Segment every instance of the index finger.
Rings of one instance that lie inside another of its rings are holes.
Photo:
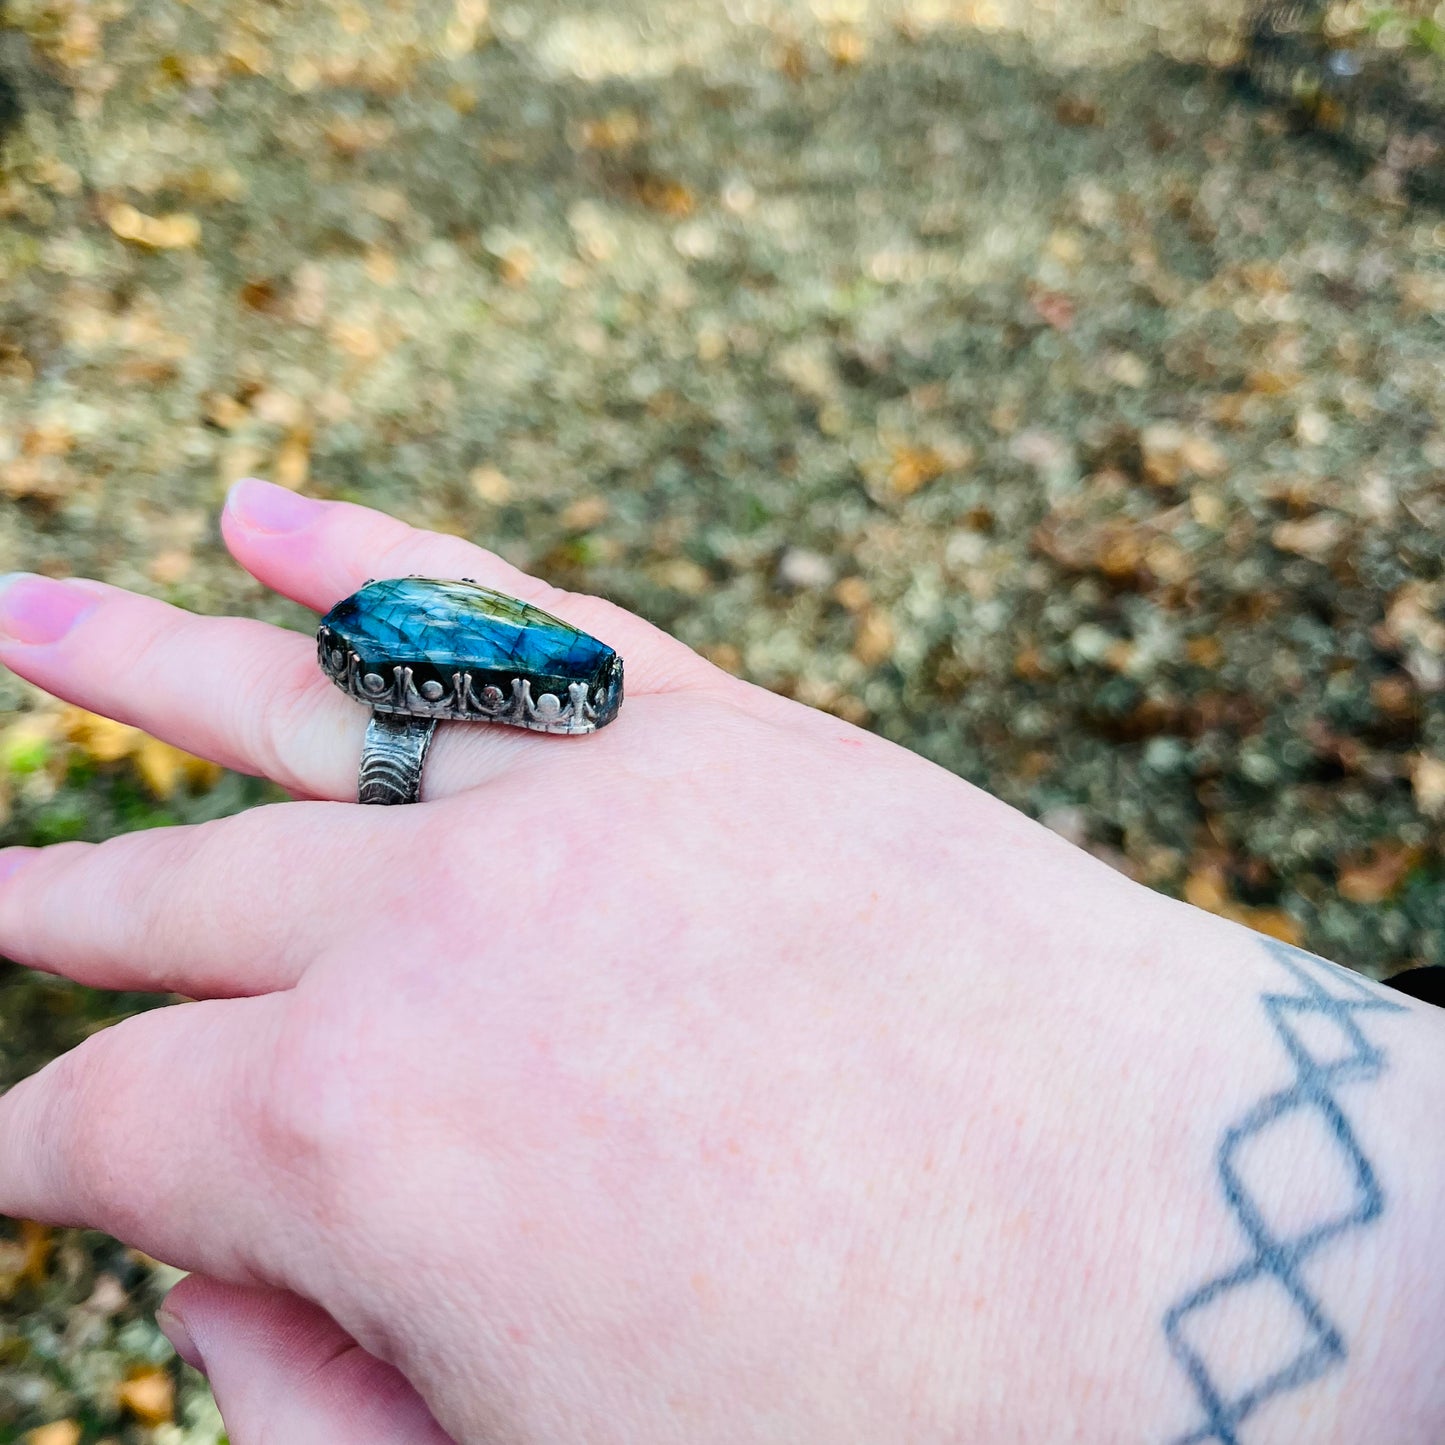
[[[658,693],[719,681],[727,677],[684,644],[638,616],[602,598],[563,591],[517,569],[493,553],[459,537],[420,530],[386,514],[350,503],[320,501],[252,478],[233,486],[221,520],[227,546],[244,568],[270,588],[321,613],[372,579],[415,575],[470,579],[538,606],[595,635],[624,657],[629,692]]]

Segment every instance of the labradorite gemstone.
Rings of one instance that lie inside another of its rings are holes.
[[[539,608],[473,582],[411,577],[370,582],[327,612],[318,631],[319,661],[336,683],[378,710],[481,721],[499,721],[550,732],[587,732],[612,720],[622,699],[622,661],[613,648]]]

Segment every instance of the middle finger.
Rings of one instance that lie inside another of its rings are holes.
[[[0,953],[19,963],[70,977],[93,987],[214,997],[253,995],[291,987],[316,955],[333,943],[353,910],[352,897],[383,898],[388,890],[386,859],[395,854],[394,840],[417,827],[408,810],[355,810],[322,803],[283,803],[196,825],[137,831],[98,844],[72,843],[0,853]],[[327,880],[345,877],[348,889],[328,887]]]

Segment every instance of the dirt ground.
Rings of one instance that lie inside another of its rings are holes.
[[[1376,974],[1445,958],[1445,650],[1444,217],[1358,157],[1310,138],[1229,82],[1241,6],[1085,0],[612,0],[608,3],[222,5],[215,0],[11,0],[0,24],[0,567],[99,576],[204,611],[242,611],[304,628],[309,619],[260,593],[220,549],[215,512],[230,480],[254,473],[472,537],[553,580],[606,594],[658,621],[735,672],[884,733],[991,789],[1141,880]],[[167,1272],[110,1241],[0,1224],[0,1445],[198,1445],[220,1438],[214,1406],[149,1322]],[[265,790],[36,696],[0,678],[0,841],[53,841],[212,815],[254,803]],[[0,1084],[140,1003],[9,971],[0,974]]]

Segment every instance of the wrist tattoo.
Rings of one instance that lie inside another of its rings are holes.
[[[1265,1096],[1224,1132],[1217,1150],[1216,1169],[1223,1200],[1244,1232],[1247,1252],[1237,1264],[1189,1292],[1168,1311],[1163,1327],[1172,1355],[1188,1376],[1204,1415],[1201,1422],[1171,1445],[1247,1445],[1240,1427],[1268,1400],[1310,1384],[1341,1364],[1349,1353],[1345,1336],[1304,1276],[1305,1261],[1334,1242],[1375,1223],[1387,1202],[1375,1168],[1346,1116],[1341,1086],[1378,1080],[1388,1064],[1385,1052],[1366,1036],[1361,1024],[1363,1014],[1408,1012],[1361,977],[1294,947],[1270,939],[1267,952],[1290,975],[1290,989],[1261,995],[1264,1011],[1296,1074],[1289,1086]],[[1307,1130],[1321,1140],[1340,1183],[1332,1200],[1264,1199],[1262,1190],[1250,1184],[1250,1159],[1268,1155],[1270,1130]],[[1258,1303],[1282,1326],[1274,1360],[1250,1377],[1231,1364],[1220,1347],[1220,1321],[1231,1317],[1230,1306]]]

